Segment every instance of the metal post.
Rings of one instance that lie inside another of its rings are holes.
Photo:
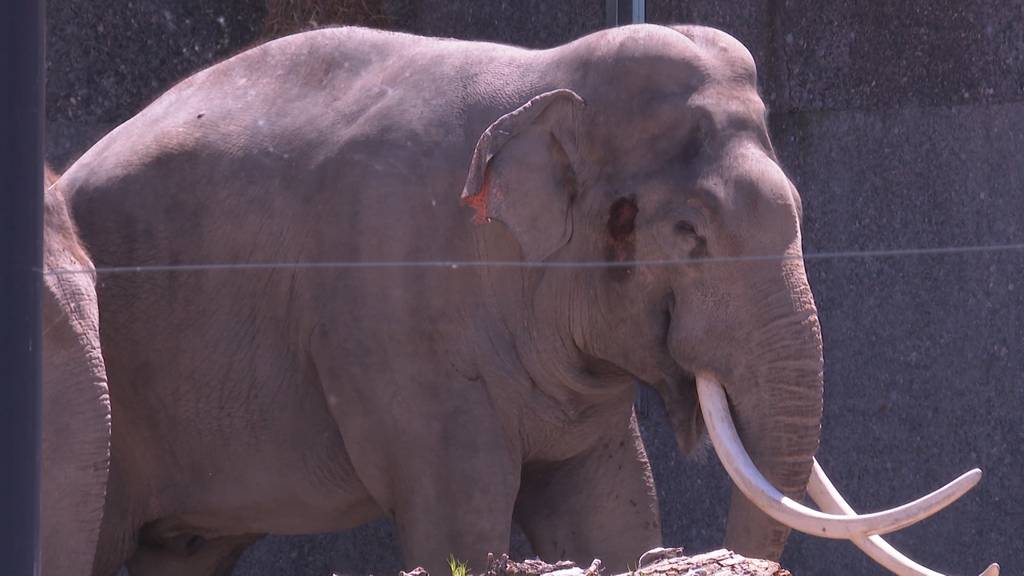
[[[605,0],[606,8],[606,25],[609,27],[614,27],[619,25],[618,10],[618,6],[621,0]]]
[[[646,22],[645,17],[645,0],[632,0],[632,23],[637,24]]]
[[[610,27],[614,27],[619,25],[645,23],[645,0],[606,0],[606,24]]]
[[[7,0],[0,26],[0,157],[0,385],[4,392],[0,404],[0,562],[3,574],[30,576],[39,574],[39,467],[41,410],[40,391],[41,374],[40,277],[42,258],[42,214],[43,20],[45,0]]]

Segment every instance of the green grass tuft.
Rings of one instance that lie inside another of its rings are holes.
[[[468,566],[466,562],[461,562],[456,559],[453,554],[448,557],[448,563],[450,570],[452,576],[468,576]]]

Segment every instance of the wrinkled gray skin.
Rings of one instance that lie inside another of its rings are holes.
[[[44,176],[44,271],[41,285],[43,353],[42,411],[43,415],[41,484],[41,552],[43,574],[82,574],[82,566],[91,566],[98,541],[108,479],[111,432],[107,380],[100,345],[97,302],[91,261],[79,241],[60,190],[50,187],[57,177],[47,169]],[[61,274],[66,270],[79,270],[83,273]]]
[[[408,260],[591,262],[786,255],[793,257],[682,266],[289,268],[102,274],[98,287],[102,342],[111,389],[113,433],[110,482],[94,573],[106,576],[127,560],[136,574],[221,573],[257,534],[335,531],[388,515],[396,522],[405,564],[443,574],[449,553],[480,569],[487,552],[506,551],[514,517],[545,560],[601,558],[618,571],[661,540],[656,496],[632,407],[637,378],[660,389],[683,448],[691,448],[701,433],[692,374],[710,370],[725,384],[742,439],[763,473],[792,498],[802,496],[818,441],[822,391],[822,352],[816,313],[801,259],[800,200],[771,150],[751,56],[735,39],[709,28],[641,25],[602,31],[555,49],[540,51],[355,29],[330,29],[291,36],[256,48],[187,79],[102,140],[67,171],[60,184],[97,266]],[[734,493],[725,544],[744,554],[776,558],[788,532]]]

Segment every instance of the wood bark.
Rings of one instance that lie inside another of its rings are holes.
[[[790,572],[782,568],[778,563],[765,560],[747,558],[725,549],[715,551],[690,557],[682,556],[661,559],[643,566],[633,572],[631,576],[792,576]]]
[[[721,549],[693,556],[683,556],[680,549],[657,549],[644,554],[638,561],[639,567],[633,571],[613,576],[792,576],[790,572],[780,567],[778,563],[765,560],[747,558],[726,549]],[[487,570],[482,576],[605,576],[600,560],[595,560],[586,570],[571,562],[565,561],[549,564],[538,560],[512,561],[504,554],[497,557],[489,554]],[[409,572],[400,572],[401,576],[430,576],[422,567]]]

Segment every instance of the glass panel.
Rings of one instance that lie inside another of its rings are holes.
[[[769,480],[797,486],[817,443],[820,371],[824,371],[819,460],[856,509],[870,512],[913,499],[975,466],[986,478],[960,505],[886,538],[929,566],[966,574],[999,560],[1008,574],[1024,566],[1018,534],[1024,511],[1019,497],[1024,299],[1022,21],[1019,7],[732,2],[647,0],[644,16],[652,24],[694,23],[721,29],[743,44],[701,28],[607,30],[605,0],[529,1],[341,0],[50,2],[47,6],[47,161],[60,178],[48,193],[46,346],[44,487],[52,504],[86,510],[106,493],[103,521],[84,537],[44,512],[44,554],[95,550],[97,571],[111,574],[127,560],[134,572],[254,575],[383,574],[426,564],[435,575],[447,572],[449,552],[481,572],[485,552],[510,552],[512,558],[601,556],[608,574],[624,573],[657,541],[695,553],[719,548],[726,536],[732,486],[702,428],[695,377],[711,373],[726,387],[741,438]],[[792,534],[781,561],[793,574],[882,572],[851,544]],[[734,521],[730,543],[770,552],[765,517],[736,508],[762,538],[747,541]],[[629,419],[632,405],[658,494],[653,503]],[[68,470],[103,479],[93,487],[52,484]],[[77,464],[65,458],[104,454],[108,433],[112,458]],[[620,22],[631,19],[637,3],[619,0]],[[80,401],[59,387],[94,393]]]

